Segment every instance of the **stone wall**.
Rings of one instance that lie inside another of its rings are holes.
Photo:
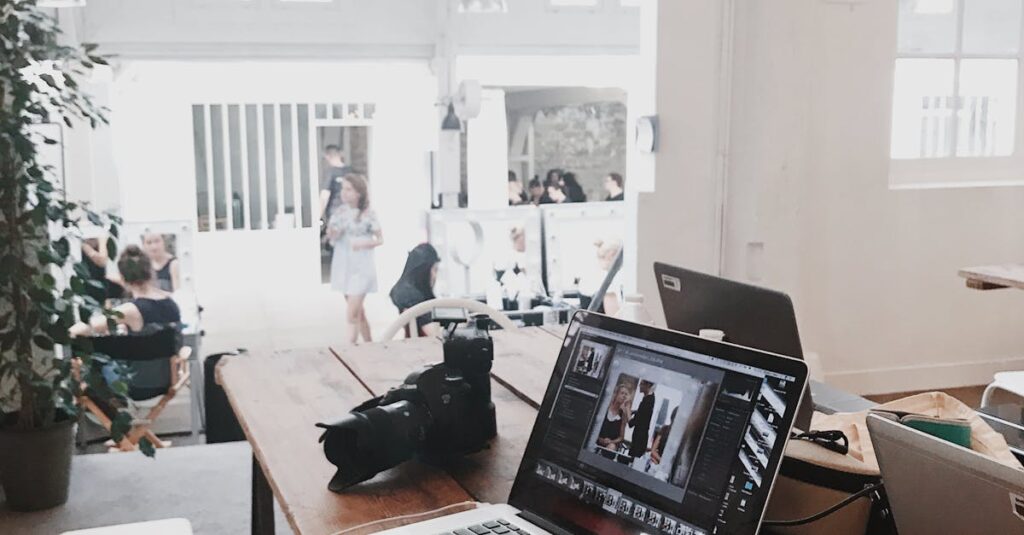
[[[611,172],[617,172],[625,176],[626,159],[627,109],[622,102],[599,102],[576,105],[546,108],[537,113],[534,124],[535,132],[535,168],[542,179],[547,170],[557,168],[574,172],[587,195],[588,200],[603,200],[607,195],[603,187],[604,177]]]

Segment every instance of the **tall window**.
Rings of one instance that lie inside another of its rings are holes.
[[[1022,0],[899,0],[898,50],[895,71],[891,149],[891,157],[898,160],[956,158],[987,158],[1012,156],[1017,152],[1018,84],[1021,47],[1021,20]]]

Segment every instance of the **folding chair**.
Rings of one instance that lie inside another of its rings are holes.
[[[92,337],[93,350],[137,369],[149,383],[163,385],[158,387],[142,387],[129,381],[128,397],[135,401],[146,401],[160,396],[159,400],[144,417],[133,420],[131,430],[109,451],[132,451],[137,449],[139,441],[145,436],[156,448],[168,448],[172,443],[159,439],[150,427],[180,390],[189,383],[190,375],[188,360],[191,354],[191,347],[182,346],[180,332],[177,325],[166,325],[126,335]],[[86,394],[80,397],[79,403],[95,416],[103,427],[110,432],[115,409],[104,400],[91,396],[88,389],[82,388]],[[167,361],[167,367],[163,368],[157,363],[162,360]],[[138,374],[133,380],[139,380]]]

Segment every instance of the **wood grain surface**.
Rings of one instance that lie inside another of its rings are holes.
[[[1024,290],[1024,264],[1004,264],[997,265],[970,267],[961,269],[958,274],[966,280],[966,284],[970,289],[987,290],[1013,287]]]
[[[313,424],[335,420],[345,415],[350,408],[366,399],[369,393],[328,349],[283,351],[266,354],[257,353],[224,358],[217,370],[218,382],[223,386],[277,500],[294,532],[327,535],[380,519],[425,512],[472,499],[464,489],[443,471],[414,462],[406,463],[342,494],[331,493],[326,487],[336,468],[326,460],[318,439],[322,431]],[[378,363],[379,368],[395,368],[387,360]]]
[[[562,337],[556,337],[544,328],[524,328],[514,331],[496,331],[492,333],[496,349],[495,359],[492,374],[497,381],[517,394],[534,408],[539,408],[550,380],[551,374],[560,351]]]

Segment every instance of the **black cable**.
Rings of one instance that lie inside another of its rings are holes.
[[[814,522],[832,514],[864,496],[880,489],[883,487],[883,483],[878,483],[867,487],[856,493],[851,495],[827,509],[811,516],[796,520],[776,521],[764,521],[762,524],[766,526],[798,526]]]

